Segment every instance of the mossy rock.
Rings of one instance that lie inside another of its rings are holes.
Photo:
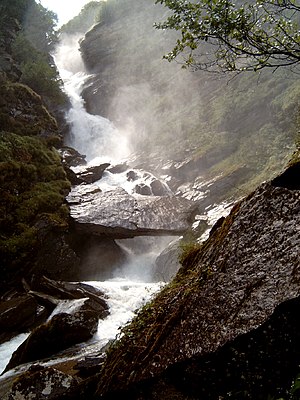
[[[47,140],[38,137],[24,136],[2,131],[0,135],[0,218],[1,233],[0,238],[1,268],[3,281],[20,272],[20,268],[26,269],[29,264],[34,264],[34,257],[37,247],[41,245],[40,240],[42,236],[41,231],[51,228],[67,229],[68,223],[68,210],[63,201],[70,188],[70,184],[66,177],[57,149],[48,146]],[[47,221],[41,229],[40,220],[45,221],[45,216]]]
[[[54,137],[59,144],[60,141],[57,123],[55,119],[50,114],[44,105],[40,96],[27,86],[19,83],[6,82],[1,84],[0,91],[0,125],[3,130],[15,133],[24,136],[40,136],[54,139]]]

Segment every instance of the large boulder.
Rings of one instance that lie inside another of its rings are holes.
[[[216,400],[222,398],[247,399],[261,399],[285,397],[297,373],[300,356],[300,335],[297,316],[300,310],[300,212],[299,205],[300,195],[297,184],[289,182],[287,189],[284,178],[275,184],[265,183],[247,198],[235,206],[230,215],[219,224],[205,243],[192,249],[187,255],[177,276],[138,316],[126,329],[123,338],[110,350],[97,394],[111,399],[116,393],[132,399],[145,399],[168,398],[190,399],[201,398]]]
[[[22,344],[13,354],[10,361],[5,370],[6,371],[18,365],[48,357],[60,351],[79,343],[86,341],[92,337],[96,332],[98,324],[98,313],[90,308],[88,304],[84,304],[82,309],[72,314],[61,313],[54,315],[48,322],[36,328]]]
[[[90,193],[85,196],[79,204],[78,199],[77,188],[75,187],[68,196],[67,200],[69,204],[71,216],[76,229],[80,233],[85,233],[110,236],[116,238],[127,238],[139,236],[179,235],[186,231],[189,227],[197,204],[187,200],[174,197],[146,196],[130,195],[124,189],[119,189],[102,193]]]
[[[105,170],[110,166],[110,163],[105,163],[103,164],[94,166],[86,167],[76,174],[79,181],[89,184],[93,183],[101,179]]]

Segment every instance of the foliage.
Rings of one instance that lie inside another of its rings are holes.
[[[23,30],[26,37],[32,46],[37,50],[43,53],[49,53],[57,42],[58,40],[57,32],[55,30],[57,23],[57,15],[53,12],[45,8],[39,3],[34,2],[27,7],[27,11],[21,23],[22,23]]]
[[[48,98],[57,104],[62,104],[66,102],[66,96],[62,90],[62,83],[55,65],[51,61],[49,55],[36,50],[36,48],[32,46],[24,32],[20,32],[17,36],[12,45],[12,55],[15,61],[19,64],[22,74],[20,80],[22,83],[26,84],[45,98]]]
[[[0,248],[2,267],[2,273],[8,272],[11,268],[16,269],[29,260],[39,243],[38,232],[38,221],[45,215],[61,224],[66,217],[64,204],[64,198],[70,187],[61,164],[60,157],[56,150],[48,147],[46,143],[39,138],[27,136],[23,136],[1,131],[0,136],[0,170],[1,174],[0,183],[0,226],[1,230],[0,241]]]
[[[34,1],[35,0],[1,0],[0,7],[0,22],[3,22],[5,19],[10,18],[14,18],[21,22],[27,10],[28,6],[29,6],[33,5]]]
[[[39,95],[27,86],[19,83],[13,83],[5,82],[1,85],[0,96],[0,119],[1,129],[21,135],[27,135],[42,136],[51,139],[53,145],[53,139],[59,139],[58,132],[58,128],[56,120],[52,117],[44,106]]]
[[[240,1],[234,2],[230,0],[200,0],[196,1],[174,0],[156,0],[156,2],[165,5],[172,13],[165,22],[155,24],[158,29],[172,29],[181,32],[181,37],[172,51],[164,57],[170,61],[174,59],[182,52],[186,53],[185,65],[192,66],[196,69],[211,71],[231,71],[258,70],[268,67],[276,68],[284,66],[293,66],[298,65],[300,58],[300,34],[298,25],[300,12],[300,7],[295,0],[270,0]]]

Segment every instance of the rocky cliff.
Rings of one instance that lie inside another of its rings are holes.
[[[0,155],[1,183],[0,191],[1,195],[1,216],[0,220],[1,230],[0,246],[1,258],[1,276],[0,293],[8,291],[11,285],[18,286],[22,277],[27,277],[34,272],[43,273],[53,276],[67,269],[76,262],[76,257],[73,251],[68,247],[65,238],[68,228],[68,210],[64,199],[70,188],[70,184],[66,177],[57,148],[62,144],[62,128],[46,106],[50,99],[42,96],[21,81],[23,75],[20,64],[14,57],[13,47],[22,29],[22,16],[23,8],[19,8],[19,21],[9,14],[15,10],[5,2],[2,17],[0,37]],[[47,254],[52,254],[52,261],[47,261]],[[53,109],[58,109],[58,105],[53,103]]]
[[[185,70],[178,64],[169,63],[161,57],[172,48],[176,39],[170,32],[153,30],[153,23],[164,19],[165,9],[159,5],[145,0],[140,1],[128,0],[117,2],[112,0],[108,4],[100,20],[86,35],[81,44],[81,50],[87,71],[93,74],[83,93],[89,112],[108,117],[129,137],[134,150],[138,153],[137,165],[150,169],[155,174],[172,176],[172,189],[184,195],[193,188],[195,198],[201,192],[208,191],[210,204],[232,196],[238,198],[248,193],[263,181],[277,175],[288,162],[297,130],[295,123],[297,118],[299,87],[297,77],[283,71],[278,73],[247,74],[237,77],[217,76]],[[214,184],[202,189],[198,182],[200,177],[201,182],[214,180]]]
[[[153,301],[142,309],[135,320],[122,330],[124,336],[111,347],[101,376],[97,393],[100,398],[110,399],[119,396],[134,399],[228,399],[268,399],[287,398],[294,379],[299,370],[300,349],[297,316],[300,304],[299,203],[300,190],[299,171],[299,161],[272,182],[265,183],[234,207],[230,215],[215,226],[206,242],[190,250],[183,261],[183,265],[176,277]]]

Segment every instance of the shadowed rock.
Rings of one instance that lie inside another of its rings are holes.
[[[75,186],[67,198],[70,208],[70,212],[77,231],[83,233],[87,232],[91,234],[100,235],[105,235],[117,238],[128,238],[136,236],[176,235],[180,235],[189,228],[192,217],[197,205],[190,201],[173,197],[147,196],[135,196],[128,194],[125,190],[121,189],[100,193],[89,194],[85,196],[80,204],[78,204],[77,188]]]
[[[19,365],[28,362],[48,357],[75,344],[89,340],[96,332],[98,323],[98,313],[87,306],[83,303],[83,309],[72,314],[63,313],[54,315],[51,320],[35,329],[30,335],[13,354],[10,361],[5,370],[6,371]]]
[[[46,320],[50,313],[46,308],[38,304],[34,297],[34,296],[24,294],[6,301],[0,301],[0,344],[8,340],[13,336],[19,333],[25,332],[29,329]]]
[[[89,285],[82,283],[76,283],[57,281],[44,277],[39,278],[35,277],[31,285],[31,290],[29,293],[35,297],[39,302],[47,307],[49,304],[58,305],[60,300],[72,300],[85,299],[85,307],[80,309],[90,309],[98,313],[98,318],[104,319],[109,313],[108,306],[104,298],[104,294],[99,290]]]
[[[158,392],[162,398],[194,399],[199,398],[215,400],[222,398],[247,399],[260,399],[284,397],[297,373],[300,354],[300,337],[297,318],[300,308],[300,241],[299,228],[300,220],[299,205],[300,191],[273,186],[267,183],[258,188],[254,193],[234,207],[230,215],[217,226],[207,242],[190,252],[186,257],[174,281],[159,294],[152,304],[143,310],[137,318],[127,329],[124,336],[109,354],[98,394],[107,393],[109,400],[117,393],[131,399],[156,399]],[[168,388],[168,397],[163,388]]]

